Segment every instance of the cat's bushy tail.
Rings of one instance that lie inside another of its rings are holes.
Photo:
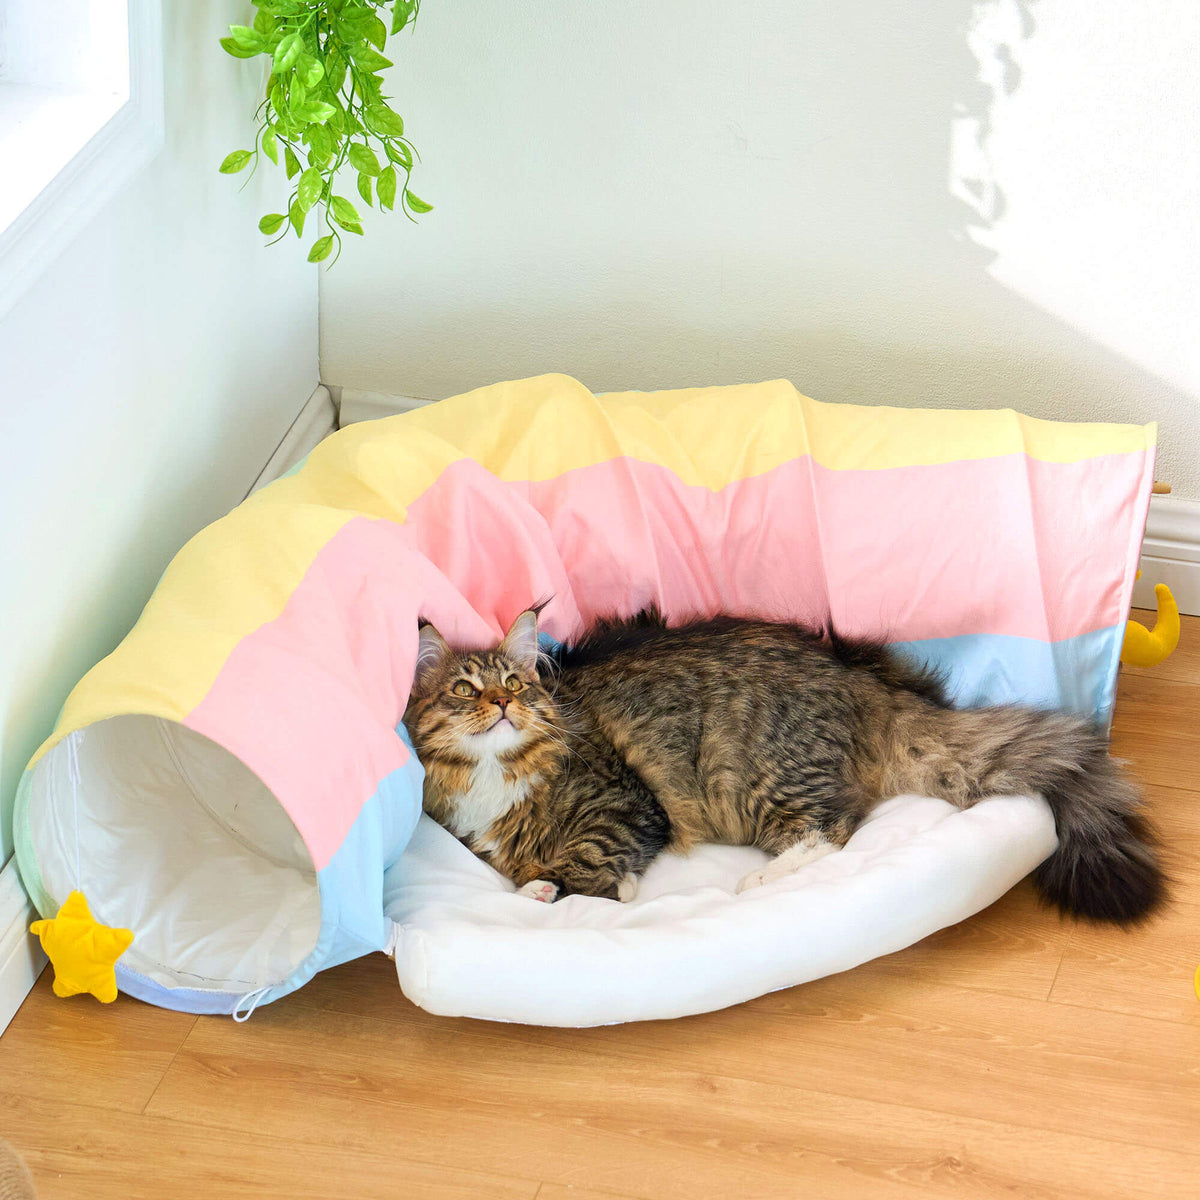
[[[923,705],[900,723],[890,756],[896,770],[893,795],[903,790],[938,796],[965,807],[986,796],[1041,793],[1054,811],[1059,847],[1035,872],[1035,883],[1044,897],[1065,913],[1121,924],[1132,924],[1146,917],[1165,899],[1166,881],[1156,854],[1154,833],[1143,815],[1140,792],[1107,754],[1107,739],[1099,726],[1073,715],[1014,707],[950,710]]]

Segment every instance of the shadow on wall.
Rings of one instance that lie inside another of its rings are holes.
[[[731,16],[723,4],[575,6],[551,23],[531,5],[508,5],[505,21],[425,9],[404,70],[411,124],[427,152],[421,187],[439,207],[418,229],[373,221],[364,248],[322,278],[322,369],[327,383],[438,398],[502,379],[563,370],[595,390],[648,389],[787,377],[809,395],[833,401],[964,407],[1015,406],[1034,415],[1143,422],[1187,406],[1185,395],[1005,288],[986,273],[993,254],[979,239],[1004,212],[1004,196],[989,167],[988,138],[994,99],[1019,89],[1021,46],[1037,36],[1034,0],[968,0],[756,3]],[[1164,426],[1161,474],[1183,448]],[[460,65],[452,91],[442,80],[451,58]]]

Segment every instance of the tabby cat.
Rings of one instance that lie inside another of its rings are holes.
[[[964,808],[989,795],[1041,793],[1054,811],[1060,845],[1034,876],[1043,896],[1066,912],[1118,923],[1134,923],[1163,899],[1164,883],[1137,791],[1107,756],[1104,732],[1080,717],[1012,706],[958,710],[949,705],[937,676],[902,661],[880,644],[823,635],[795,624],[725,617],[668,627],[654,609],[629,620],[602,621],[549,657],[539,654],[536,609],[520,614],[498,648],[480,651],[453,651],[430,624],[420,628],[418,666],[405,721],[425,770],[425,810],[530,897],[547,901],[572,892],[628,901],[646,867],[666,848],[683,852],[701,841],[757,846],[775,857],[741,882],[739,891],[770,881],[841,847],[870,810],[887,797],[911,793],[942,798]]]

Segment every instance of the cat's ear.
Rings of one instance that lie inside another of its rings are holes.
[[[417,658],[414,676],[413,691],[420,691],[442,664],[451,650],[433,625],[425,624],[420,627]]]
[[[498,649],[519,668],[531,672],[535,671],[539,652],[537,621],[537,611],[528,609],[516,618]]]

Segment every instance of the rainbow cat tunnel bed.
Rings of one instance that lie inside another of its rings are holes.
[[[97,920],[135,932],[116,970],[121,990],[160,1005],[199,1012],[226,1012],[285,996],[322,969],[370,951],[391,950],[406,994],[434,1011],[569,1025],[683,1014],[727,1004],[894,950],[988,905],[1054,849],[1053,821],[1040,798],[995,798],[964,814],[915,796],[888,801],[842,851],[756,893],[732,894],[752,850],[719,846],[655,863],[632,905],[575,896],[550,907],[526,899],[420,812],[422,773],[401,724],[415,665],[418,618],[432,620],[453,644],[493,645],[517,613],[545,595],[544,632],[566,640],[592,617],[658,604],[669,620],[722,611],[835,625],[845,635],[882,636],[908,655],[943,668],[959,703],[1030,702],[1108,717],[1151,486],[1155,427],[1046,423],[1007,412],[954,412],[827,405],[802,397],[788,382],[599,398],[568,377],[548,376],[490,387],[411,413],[349,427],[324,441],[301,466],[201,532],[176,556],[129,637],[79,683],[20,783],[15,828],[21,874],[39,912],[51,916],[74,888],[85,893]]]

